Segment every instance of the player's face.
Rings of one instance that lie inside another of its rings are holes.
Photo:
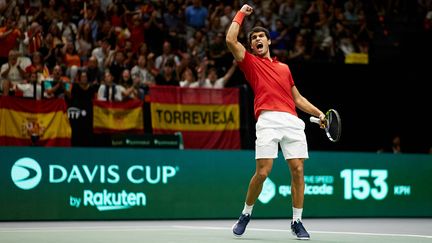
[[[251,35],[251,47],[254,53],[255,54],[262,57],[267,56],[269,53],[269,46],[271,42],[270,41],[267,37],[264,32],[256,32]]]

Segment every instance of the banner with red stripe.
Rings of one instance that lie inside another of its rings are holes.
[[[177,132],[182,132],[185,148],[196,149],[241,149],[240,132],[239,90],[237,88],[215,89],[170,87],[156,86],[150,88],[152,127],[154,134],[171,134]]]
[[[132,100],[120,102],[112,102],[93,100],[93,131],[96,133],[108,133],[125,132],[144,133],[143,107],[143,101],[139,100]]]
[[[68,119],[66,102],[62,99],[32,100],[15,97],[4,96],[0,98],[0,145],[13,146],[38,145],[39,146],[71,146],[71,127]]]

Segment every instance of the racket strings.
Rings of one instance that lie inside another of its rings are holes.
[[[330,112],[327,122],[328,124],[328,132],[331,137],[331,139],[336,140],[338,140],[340,135],[340,122],[337,116]]]

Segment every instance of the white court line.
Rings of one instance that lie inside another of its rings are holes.
[[[0,229],[0,233],[45,233],[68,232],[75,232],[79,231],[88,232],[110,232],[114,231],[119,232],[147,231],[162,231],[185,230],[219,230],[230,231],[231,227],[197,226],[172,225],[170,226],[113,226],[109,227],[103,226],[82,226],[74,227],[76,226],[68,227],[55,227],[51,228],[47,227],[18,228],[6,228]],[[432,239],[431,235],[400,234],[378,233],[350,232],[321,231],[309,231],[310,233],[327,234],[339,234],[354,235],[377,236],[404,237],[412,237],[421,238]],[[292,231],[284,229],[273,229],[251,228],[246,229],[249,231],[280,232],[289,233]]]
[[[378,236],[382,236],[403,237],[414,237],[432,239],[432,236],[428,235],[424,235],[404,234],[400,234],[378,233],[374,233],[352,232],[345,232],[323,231],[309,231],[310,233],[327,234],[338,234],[359,235]],[[220,230],[231,230],[231,228],[225,227],[206,227],[186,226],[174,226],[175,228],[196,229]],[[246,229],[249,231],[257,231],[278,232],[291,232],[291,230],[277,229],[269,229],[251,228]]]

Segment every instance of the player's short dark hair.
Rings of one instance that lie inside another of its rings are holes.
[[[259,26],[255,26],[248,34],[248,42],[250,46],[252,36],[254,33],[263,32],[264,32],[268,40],[269,38],[270,40],[270,35],[268,30],[266,28]]]

